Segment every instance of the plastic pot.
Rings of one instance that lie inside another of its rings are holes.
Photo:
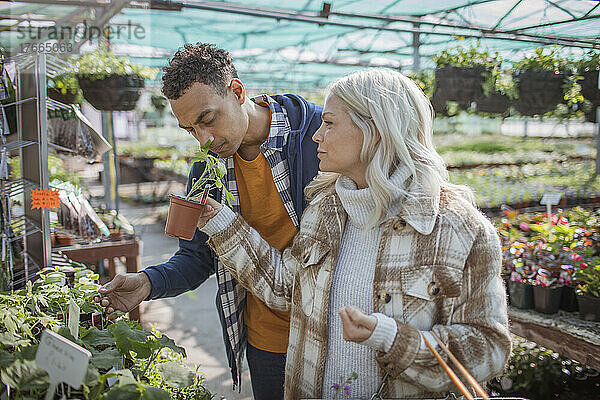
[[[575,288],[571,286],[564,286],[561,297],[561,301],[559,309],[569,312],[574,312],[578,310],[578,303],[577,296],[575,292]]]
[[[533,286],[531,285],[520,282],[510,281],[509,284],[509,288],[510,304],[515,307],[522,309],[530,309],[534,307],[533,290]]]
[[[84,98],[95,108],[102,111],[129,111],[135,109],[136,104],[141,94],[141,90],[145,85],[143,77],[135,75],[111,75],[99,80],[91,80],[86,74],[78,77],[80,88],[82,89]]]
[[[187,240],[191,240],[193,239],[199,217],[204,206],[197,202],[187,200],[183,197],[174,195],[169,195],[170,203],[165,229],[165,234]]]
[[[578,296],[579,314],[580,318],[584,320],[596,321],[600,321],[600,298],[584,294]]]
[[[544,287],[537,285],[533,287],[534,296],[534,300],[535,310],[542,313],[549,314],[557,313],[560,305],[563,287]]]

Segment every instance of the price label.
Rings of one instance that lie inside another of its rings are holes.
[[[73,299],[69,299],[68,323],[68,327],[71,334],[74,338],[78,338],[79,331],[80,317],[80,308]]]
[[[542,198],[540,202],[541,205],[558,205],[563,194],[559,193],[545,193]]]
[[[63,382],[74,388],[79,389],[85,376],[91,355],[89,351],[63,337],[58,334],[46,329],[42,334],[39,346],[35,357],[36,364],[47,372],[50,378],[50,386],[46,398],[52,399],[54,395],[55,389],[57,384]]]

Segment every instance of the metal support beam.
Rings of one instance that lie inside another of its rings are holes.
[[[452,28],[465,30],[473,32],[441,32],[434,29],[428,30],[409,28],[402,28],[337,21],[320,17],[316,14],[299,13],[281,9],[270,9],[254,7],[246,7],[219,2],[199,1],[181,2],[182,7],[228,13],[280,20],[285,20],[360,29],[369,29],[393,32],[406,32],[411,33],[418,32],[423,34],[438,35],[451,37],[458,36],[470,38],[480,38],[517,41],[547,45],[559,44],[566,47],[593,48],[600,46],[600,40],[575,38],[550,35],[537,35],[526,33],[503,31],[493,31],[489,28],[466,25],[430,22],[417,20],[413,17],[396,17],[373,15],[363,15],[331,12],[330,15],[347,16],[385,20],[389,22],[413,22],[418,22],[424,24],[433,25],[437,27],[447,25]],[[585,19],[600,18],[600,14],[586,17]]]
[[[412,68],[413,72],[419,72],[421,68],[420,55],[419,51],[420,47],[420,36],[419,32],[413,32],[413,41],[412,45],[413,51],[413,64]],[[420,25],[416,23],[413,25],[415,29],[418,29]]]

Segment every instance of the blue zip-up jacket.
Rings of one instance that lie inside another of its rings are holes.
[[[321,124],[322,107],[309,102],[299,96],[291,94],[270,96],[286,110],[291,127],[291,131],[283,150],[288,166],[291,195],[296,214],[300,218],[306,205],[303,190],[317,174],[319,162],[317,155],[317,145],[311,138]],[[179,249],[168,261],[163,264],[147,267],[144,271],[148,276],[152,285],[152,290],[147,300],[176,296],[187,291],[195,289],[207,279],[216,272],[217,260],[212,251],[206,243],[208,239],[207,235],[196,229],[194,237],[191,241],[179,239]],[[225,345],[234,383],[237,381],[239,366],[236,365],[236,359],[226,334],[223,311],[217,294],[217,307],[223,329]],[[192,165],[188,178],[187,190],[190,190],[192,179],[197,178],[202,174],[204,164],[197,162]],[[210,194],[215,200],[220,200],[221,192]]]

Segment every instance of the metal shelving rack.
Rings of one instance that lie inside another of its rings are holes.
[[[14,180],[0,180],[0,195],[11,197],[21,196],[24,214],[11,218],[10,223],[15,235],[10,241],[22,240],[24,250],[19,264],[14,266],[11,272],[12,280],[10,284],[11,288],[17,288],[35,277],[41,268],[52,265],[52,251],[51,247],[49,209],[31,209],[31,189],[49,189],[48,152],[47,109],[69,108],[64,104],[46,98],[46,76],[53,77],[67,71],[69,66],[56,57],[42,53],[37,54],[20,54],[6,61],[15,63],[16,100],[15,102],[17,119],[17,132],[15,140],[0,145],[0,150],[20,156],[21,176]]]

